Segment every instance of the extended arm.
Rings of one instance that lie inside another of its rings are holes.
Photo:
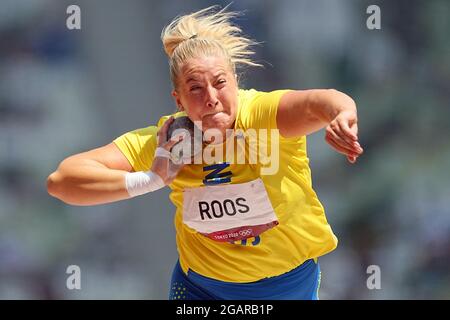
[[[62,161],[56,170],[47,179],[47,189],[49,194],[69,204],[76,205],[92,205],[108,203],[126,199],[141,194],[152,191],[170,183],[175,177],[168,174],[168,158],[157,156],[153,159],[151,171],[130,173],[133,169],[128,160],[114,143],[82,153],[71,156]],[[171,117],[158,132],[158,146],[168,151],[180,140],[165,140],[168,127],[173,120]]]
[[[131,165],[115,144],[111,144],[86,152],[71,156],[62,161],[55,172],[50,175],[47,180],[47,187],[49,194],[69,204],[78,205],[90,205],[106,203],[130,198],[125,187],[125,174],[132,171]]]

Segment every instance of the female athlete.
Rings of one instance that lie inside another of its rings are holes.
[[[175,219],[176,239],[179,258],[174,267],[169,294],[169,299],[318,299],[320,276],[318,258],[336,248],[337,239],[326,219],[324,209],[312,187],[311,174],[306,148],[306,136],[326,127],[325,139],[331,147],[354,163],[363,151],[358,141],[357,112],[355,103],[351,97],[334,89],[260,91],[240,88],[236,68],[243,66],[258,66],[251,60],[253,41],[243,36],[240,28],[231,22],[236,13],[210,7],[177,18],[164,28],[161,37],[168,58],[173,89],[172,94],[179,111],[162,117],[157,124],[128,132],[102,147],[68,157],[62,161],[56,171],[48,177],[48,193],[71,205],[94,205],[128,199],[167,186],[171,189],[170,199],[176,207]],[[174,166],[172,150],[183,138],[166,136],[170,126],[179,117],[187,117],[199,127],[203,141],[199,161],[187,161]],[[244,154],[238,162],[239,153]]]

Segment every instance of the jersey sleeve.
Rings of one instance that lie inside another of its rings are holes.
[[[265,129],[277,129],[276,117],[280,99],[285,93],[291,90],[278,90],[267,92],[257,91],[252,89],[245,92],[243,96],[242,107],[240,111],[240,119],[244,128]]]
[[[157,144],[157,135],[158,127],[154,126],[149,126],[149,127],[137,129],[126,133],[113,140],[115,144],[125,156],[128,160],[133,168],[134,171],[147,171],[151,168]]]
[[[180,116],[187,115],[183,112],[178,112],[174,114],[163,116],[160,118],[156,126],[151,126],[134,130],[126,133],[113,140],[113,143],[118,147],[128,160],[132,166],[134,171],[147,171],[151,168],[154,156],[157,146],[157,133],[161,126],[172,116],[176,118]]]

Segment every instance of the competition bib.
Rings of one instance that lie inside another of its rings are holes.
[[[186,189],[183,194],[183,222],[190,227],[200,233],[214,240],[222,242],[227,242],[246,239],[251,237],[255,237],[278,224],[277,218],[275,214],[262,181],[260,178],[246,183],[209,186]]]

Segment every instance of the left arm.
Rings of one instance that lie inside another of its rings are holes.
[[[337,151],[347,156],[347,158],[351,163],[355,162],[358,156],[362,154],[363,150],[358,141],[357,112],[355,103],[352,98],[343,93],[333,89],[313,89],[315,90],[292,91],[287,92],[281,97],[277,112],[277,123],[280,133],[283,137],[291,137],[307,135],[326,127],[326,141]]]

